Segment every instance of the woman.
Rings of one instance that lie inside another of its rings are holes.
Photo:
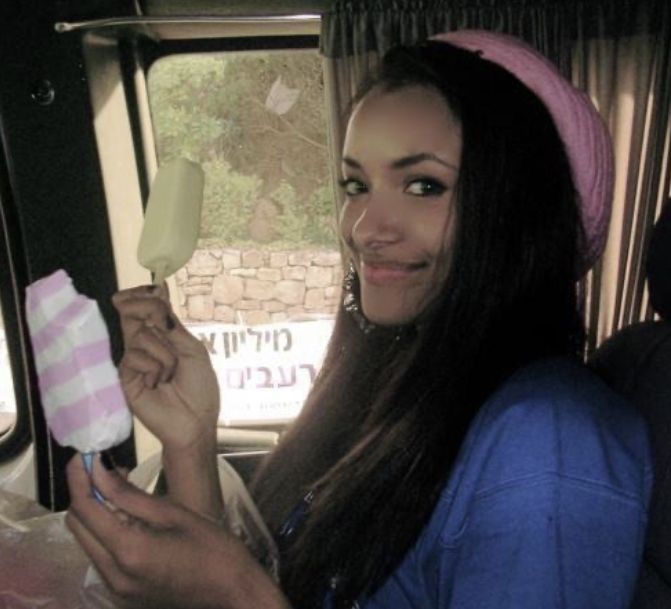
[[[218,395],[204,350],[174,320],[160,294],[140,288],[116,295],[127,349],[120,370],[130,405],[163,442],[170,500],[150,498],[97,467],[92,478],[118,511],[110,512],[90,498],[89,481],[76,459],[69,466],[72,502],[68,523],[107,581],[121,593],[194,607],[367,607],[420,608],[627,607],[640,560],[651,475],[647,432],[638,417],[579,363],[583,338],[575,281],[601,252],[612,187],[610,144],[595,110],[541,56],[512,38],[481,32],[458,32],[417,47],[391,50],[376,79],[365,85],[354,104],[345,139],[341,183],[346,195],[339,228],[352,265],[323,368],[300,416],[253,482],[253,493],[281,552],[279,587],[223,525],[213,524],[222,512],[213,454]]]

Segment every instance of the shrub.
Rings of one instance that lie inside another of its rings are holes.
[[[249,239],[248,227],[254,205],[258,199],[261,191],[262,181],[256,176],[239,174],[232,170],[227,162],[220,159],[203,162],[203,168],[206,176],[202,218],[201,223],[201,237],[205,239],[213,239],[224,245],[232,245]]]

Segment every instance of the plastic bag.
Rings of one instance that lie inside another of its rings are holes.
[[[18,522],[21,529],[8,526],[0,529],[0,609],[111,609],[123,607],[122,603],[111,594],[102,583],[98,582],[96,586],[86,589],[81,585],[89,565],[89,561],[66,526],[63,513],[50,514]]]
[[[39,505],[24,498],[0,490],[0,512],[4,517],[4,523],[0,517],[0,609],[122,609],[128,605],[107,589],[65,524],[64,513],[50,513]],[[276,577],[278,572],[277,548],[243,482],[235,471],[224,459],[219,458],[219,477],[226,508],[222,520],[249,548],[262,564]],[[160,455],[156,455],[130,473],[129,479],[137,486],[151,492],[160,471],[161,463]]]

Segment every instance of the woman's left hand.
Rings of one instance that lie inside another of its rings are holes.
[[[92,494],[91,481],[82,464],[81,457],[77,454],[69,463],[67,469],[71,503],[66,519],[67,524],[112,591],[124,598],[163,607],[215,608],[239,609],[262,607],[266,609],[288,609],[288,603],[275,583],[251,555],[243,544],[226,529],[164,498],[153,497],[139,490],[116,473],[106,471],[97,458],[93,470],[93,483],[109,504],[104,506]]]

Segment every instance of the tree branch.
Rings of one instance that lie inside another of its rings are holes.
[[[309,137],[304,134],[288,120],[282,116],[276,114],[280,121],[285,125],[298,137],[304,141],[322,150],[326,150],[326,146],[323,144]],[[253,99],[253,102],[264,109],[268,113],[268,109],[260,102],[256,99]],[[283,132],[277,130],[267,125],[267,129],[276,133],[282,134]]]

